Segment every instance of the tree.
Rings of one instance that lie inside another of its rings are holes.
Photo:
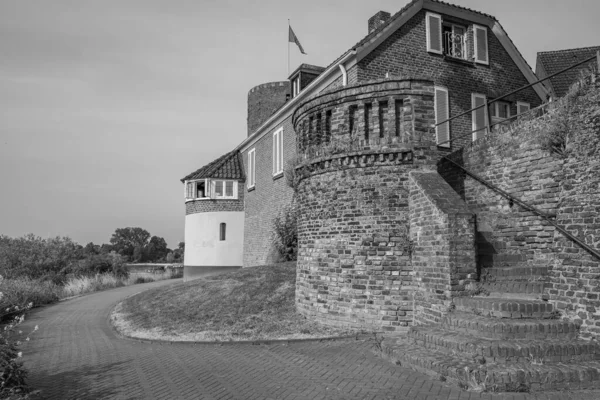
[[[112,244],[113,250],[122,255],[133,258],[134,254],[133,254],[137,245],[141,249],[145,248],[148,245],[151,234],[147,231],[138,227],[128,227],[126,228],[120,228],[116,229],[109,242]]]
[[[101,248],[99,245],[95,245],[93,242],[90,242],[84,247],[83,251],[84,255],[88,256],[91,255],[95,255],[100,254],[101,250]]]
[[[174,259],[176,261],[180,263],[184,263],[185,244],[184,242],[180,242],[178,245],[178,248],[173,251]]]
[[[145,252],[145,260],[148,261],[154,262],[162,260],[165,258],[169,251],[167,244],[164,238],[155,236],[152,236],[149,243],[146,248],[144,254]]]

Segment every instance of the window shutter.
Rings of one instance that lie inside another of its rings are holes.
[[[472,111],[472,117],[473,137],[473,141],[485,136],[486,132],[486,126],[487,110],[483,107],[476,110]],[[486,101],[486,96],[479,94],[474,93],[472,96],[472,108],[479,107],[477,106],[485,105]]]
[[[517,102],[517,114],[519,115],[524,113],[530,110],[530,104],[525,102]]]
[[[273,133],[272,161],[273,165],[272,170],[272,174],[274,175],[276,174],[278,170],[278,165],[277,167],[278,161],[278,156],[277,152],[278,146],[277,141],[278,143],[278,132]]]
[[[482,26],[474,25],[473,26],[474,46],[475,58],[475,62],[478,63],[488,65],[489,63],[488,47],[487,32],[487,28]]]
[[[442,19],[440,15],[431,13],[426,13],[426,25],[427,47],[427,51],[433,53],[442,54],[443,47],[442,46]]]
[[[449,108],[448,89],[441,87],[435,87],[435,110],[436,124],[449,118]],[[450,138],[450,122],[446,122],[436,126],[436,143],[442,147],[450,147],[450,142],[448,141]]]
[[[249,160],[248,158],[249,174],[248,180],[249,184],[248,187],[252,187],[255,186],[255,149],[252,149],[248,154]]]
[[[283,170],[283,130],[281,130],[279,136],[279,172],[282,172]]]

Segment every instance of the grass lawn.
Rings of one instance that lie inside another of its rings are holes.
[[[189,341],[218,341],[294,339],[342,336],[356,334],[356,330],[324,326],[308,320],[296,312],[294,299],[296,272],[296,262],[240,269],[237,271],[162,288],[148,290],[125,300],[113,311],[111,318],[116,328],[124,335],[136,338]]]

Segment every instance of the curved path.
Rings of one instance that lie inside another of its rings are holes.
[[[113,306],[126,297],[152,287],[168,285],[175,281],[163,281],[142,285],[120,288],[76,298],[36,310],[29,315],[23,326],[26,332],[38,324],[40,328],[23,347],[25,366],[30,369],[30,385],[41,390],[40,398],[47,399],[331,399],[464,399],[476,398],[553,399],[581,398],[598,399],[593,393],[524,395],[499,395],[468,393],[432,380],[424,375],[390,363],[372,354],[374,342],[350,340],[336,341],[281,343],[266,345],[236,344],[219,345],[169,344],[148,343],[121,338],[110,327],[108,318]]]

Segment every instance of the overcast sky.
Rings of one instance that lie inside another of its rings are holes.
[[[395,14],[408,1],[374,0],[366,1],[278,0],[258,1],[228,0],[0,0],[0,234],[19,236],[30,232],[42,236],[69,236],[82,244],[107,242],[116,228],[138,225],[165,239],[172,248],[184,239],[184,209],[183,188],[179,179],[234,148],[246,137],[247,91],[259,83],[287,79],[287,23],[288,17],[308,56],[303,56],[292,47],[291,70],[302,62],[326,66],[367,34],[367,19],[381,9]],[[495,15],[533,68],[537,51],[600,45],[600,0],[457,0],[453,3]]]

